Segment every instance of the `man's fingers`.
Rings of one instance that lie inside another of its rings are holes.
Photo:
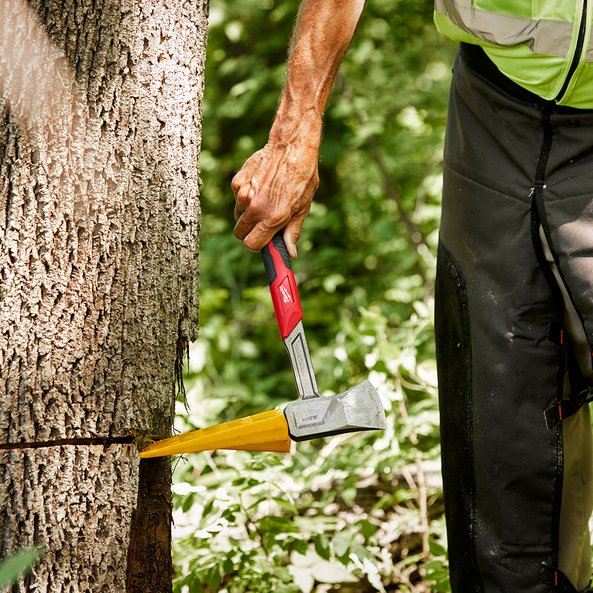
[[[257,187],[255,180],[243,183],[237,190],[234,214],[235,220],[239,221],[241,217],[249,208],[251,201],[255,194],[255,190]]]
[[[233,234],[245,243],[246,248],[252,251],[260,251],[272,238],[277,231],[286,227],[285,240],[290,256],[296,259],[296,243],[300,235],[303,222],[309,210],[311,200],[317,185],[316,152],[310,154],[304,165],[295,166],[285,148],[275,151],[267,145],[263,149],[251,157],[233,179],[231,184],[236,199],[234,215],[237,222]],[[312,166],[306,166],[310,160]]]
[[[270,242],[276,233],[286,225],[287,220],[286,218],[274,224],[264,223],[257,223],[244,238],[243,242],[247,249],[254,252],[258,252]],[[235,236],[237,236],[237,232],[235,230]]]
[[[246,180],[250,179],[253,175],[261,166],[263,161],[265,160],[264,153],[265,148],[256,152],[247,159],[241,168],[234,177],[231,182],[231,186],[236,194],[236,188],[240,187]]]
[[[257,208],[249,207],[239,216],[234,229],[234,234],[236,238],[244,242],[245,246],[252,251],[260,251],[263,246],[268,243],[261,243],[260,237],[266,235],[270,228],[269,224],[261,221],[261,217]],[[273,231],[271,231],[273,237]]]
[[[275,234],[277,230],[265,230],[261,228],[261,225],[256,225],[250,233],[244,238],[243,243],[247,249],[253,252],[258,252],[270,242]]]
[[[245,197],[236,201],[235,210],[235,218],[237,221],[234,231],[234,235],[241,240],[245,240],[248,235],[255,230],[258,225],[268,229],[271,226],[276,226],[276,220],[268,214],[266,210],[265,201],[254,199],[256,196],[256,192],[253,186],[249,185],[245,191]],[[260,251],[257,248],[251,250]],[[250,248],[247,242],[246,247]],[[244,188],[239,191],[243,192]]]
[[[252,230],[255,224],[253,212],[248,209],[244,210],[237,218],[237,206],[235,212],[235,216],[237,220],[234,230],[234,234],[237,239],[244,241],[249,234]]]
[[[306,199],[296,212],[290,209],[290,204],[295,204],[296,200],[288,200],[285,204],[272,210],[269,198],[263,199],[255,192],[249,192],[249,199],[241,203],[238,201],[235,210],[237,221],[233,234],[240,240],[242,240],[247,248],[252,251],[260,251],[271,239],[277,231],[284,229],[284,238],[289,254],[294,260],[297,256],[296,244],[300,236],[304,220],[310,209],[310,198]]]
[[[243,175],[239,171],[233,178],[231,182],[231,188],[236,198],[237,196],[239,191],[243,184]]]
[[[283,238],[289,254],[292,259],[296,259],[297,255],[296,243],[300,236],[302,228],[304,216],[300,216],[291,219],[287,223],[287,219],[279,220],[276,224],[272,225],[265,223],[257,223],[252,229],[249,224],[245,224],[244,227],[238,224],[235,228],[235,236],[242,239],[247,249],[254,252],[258,252],[269,243],[277,232],[284,228]],[[249,229],[245,235],[246,229]]]
[[[295,242],[293,242],[292,237],[288,234],[287,234],[285,230],[284,236],[283,234],[285,244],[287,248],[289,256],[292,258],[290,259],[296,259],[297,255],[297,250]]]

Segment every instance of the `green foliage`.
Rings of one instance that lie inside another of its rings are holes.
[[[434,559],[423,564],[423,568],[426,573],[426,579],[432,582],[431,590],[434,592],[450,592],[451,590],[447,560],[447,553],[444,547],[434,540],[430,538],[429,543],[430,551]]]
[[[20,550],[4,560],[0,564],[0,590],[4,590],[7,587],[16,583],[19,578],[27,574],[31,569],[39,560],[44,553],[44,549],[40,547],[35,547],[26,549]]]
[[[345,435],[298,444],[295,455],[253,454],[233,451],[191,455],[177,464],[174,486],[176,591],[311,592],[321,583],[352,583],[355,591],[409,591],[446,590],[446,557],[437,540],[443,543],[442,503],[438,484],[438,426],[431,298],[437,240],[445,114],[454,48],[433,30],[431,1],[377,0],[367,5],[358,31],[339,74],[327,110],[320,159],[320,186],[299,242],[299,258],[293,263],[305,314],[304,323],[320,390],[325,394],[339,393],[368,377],[379,391],[387,412],[387,429],[382,433]],[[189,412],[180,402],[176,427],[182,432],[253,414],[293,400],[296,396],[289,360],[279,337],[260,255],[249,253],[233,236],[233,197],[229,183],[246,158],[265,144],[284,78],[286,49],[298,4],[287,0],[221,0],[211,3],[202,148],[201,321],[200,340],[192,346],[187,380]],[[431,463],[437,468],[429,477],[424,474]]]

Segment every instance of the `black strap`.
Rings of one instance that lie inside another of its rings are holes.
[[[575,414],[587,403],[593,401],[593,396],[591,396],[591,390],[581,371],[566,331],[562,328],[553,323],[549,327],[548,335],[551,340],[559,345],[562,349],[566,350],[567,356],[567,367],[571,392],[569,399],[565,399],[558,403],[551,406],[544,411],[547,429],[551,429],[556,426],[559,422]]]
[[[588,388],[575,395],[571,394],[570,399],[564,400],[559,404],[554,405],[545,410],[546,427],[551,430],[554,427],[561,421],[577,413],[584,405],[593,401],[593,397],[589,397],[589,390]]]

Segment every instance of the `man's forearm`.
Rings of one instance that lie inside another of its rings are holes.
[[[275,121],[270,134],[270,140],[289,141],[294,133],[308,131],[313,136],[321,133],[321,121],[336,73],[354,34],[366,0],[303,0],[290,47],[289,66],[285,87]]]
[[[323,114],[337,70],[356,30],[366,0],[303,0],[293,40],[286,83],[278,111],[266,146],[249,158],[231,182],[236,199],[235,210],[236,225],[234,233],[249,249],[257,251],[267,244],[278,230],[284,228],[284,239],[291,257],[296,257],[296,244],[319,182],[317,165]]]

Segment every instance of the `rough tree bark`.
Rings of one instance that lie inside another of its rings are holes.
[[[140,464],[134,439],[169,433],[173,414],[176,366],[189,340],[196,339],[198,316],[199,147],[208,0],[0,0],[0,541],[2,557],[31,544],[45,544],[48,552],[30,576],[15,587],[20,592],[76,592],[171,591],[169,467],[167,460]]]

